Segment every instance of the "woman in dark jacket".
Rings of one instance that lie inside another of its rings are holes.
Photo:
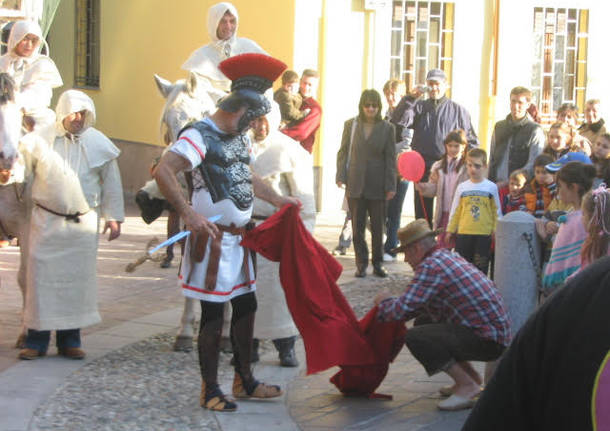
[[[396,185],[396,158],[394,140],[394,126],[381,118],[381,96],[375,89],[363,90],[359,104],[359,115],[345,122],[341,145],[337,157],[337,167],[336,182],[339,187],[346,186],[346,195],[352,218],[353,239],[356,257],[356,277],[365,277],[368,263],[368,249],[365,239],[365,230],[367,215],[370,219],[372,243],[372,260],[375,276],[386,277],[387,273],[383,265],[383,229],[386,201],[394,196]]]

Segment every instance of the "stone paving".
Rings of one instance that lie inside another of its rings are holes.
[[[120,238],[110,243],[101,238],[98,269],[99,277],[99,300],[103,323],[83,330],[83,346],[89,355],[85,361],[69,361],[55,356],[54,348],[50,348],[48,357],[34,361],[18,361],[13,346],[19,327],[21,300],[15,280],[18,257],[16,248],[0,249],[0,411],[9,413],[0,415],[0,430],[185,430],[190,429],[231,430],[240,428],[270,430],[400,429],[405,430],[458,430],[466,417],[468,412],[448,413],[436,410],[437,389],[450,381],[441,375],[430,380],[405,347],[396,360],[378,392],[393,395],[392,401],[345,398],[327,380],[337,369],[306,377],[303,370],[304,356],[302,342],[297,343],[297,353],[301,362],[301,369],[277,368],[277,356],[268,343],[263,343],[262,361],[254,368],[258,378],[283,385],[288,393],[278,400],[240,402],[238,412],[230,414],[215,414],[198,407],[199,377],[195,353],[178,353],[171,351],[171,342],[179,321],[182,299],[176,285],[176,266],[166,271],[149,261],[132,274],[124,273],[125,265],[140,256],[151,236],[164,237],[164,218],[147,227],[131,208]],[[370,275],[363,279],[354,279],[353,253],[337,257],[345,268],[339,284],[359,316],[370,308],[375,292],[384,286],[399,292],[409,276],[410,268],[402,262],[387,263],[391,276],[383,281]],[[319,218],[315,236],[328,250],[335,246],[341,220],[338,216]],[[227,357],[223,354],[220,379],[223,389],[229,391],[232,378]]]

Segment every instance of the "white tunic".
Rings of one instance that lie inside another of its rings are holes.
[[[98,323],[96,269],[99,217],[122,222],[124,218],[122,187],[116,159],[120,152],[103,134],[90,126],[95,118],[93,103],[84,93],[71,90],[62,95],[58,102],[57,117],[62,120],[68,113],[83,110],[87,111],[84,131],[76,136],[67,137],[60,124],[24,136],[21,141],[20,148],[27,174],[32,176],[32,200],[34,204],[31,216],[27,253],[26,298],[24,321],[26,327],[39,330],[50,330],[79,328]],[[61,214],[82,214],[78,223],[50,212],[42,207]]]
[[[249,280],[243,267],[244,249],[240,246],[241,236],[224,232],[221,243],[221,252],[218,270],[216,288],[212,291],[204,289],[204,285],[210,252],[210,241],[206,247],[206,251],[202,262],[191,262],[190,256],[191,242],[191,236],[187,238],[184,255],[181,265],[179,280],[184,296],[212,302],[225,302],[237,296],[256,290],[252,260],[248,252]],[[251,219],[252,207],[241,211],[231,200],[227,199],[214,203],[207,189],[200,188],[193,191],[192,206],[195,211],[207,218],[218,215],[223,217],[216,223],[228,226],[233,224],[237,227],[243,227]],[[194,129],[187,129],[180,136],[176,143],[171,146],[169,150],[189,160],[191,170],[196,168],[202,161],[206,153],[206,146],[199,132]],[[219,131],[210,118],[205,118],[206,122]]]
[[[97,308],[96,267],[98,238],[99,214],[110,220],[123,221],[122,189],[116,160],[112,159],[98,166],[92,166],[82,150],[82,143],[65,143],[63,137],[58,137],[50,147],[45,140],[31,133],[22,140],[21,150],[27,169],[33,173],[32,198],[34,205],[31,216],[28,247],[26,285],[26,301],[24,319],[26,327],[39,330],[68,329],[85,327],[100,322],[100,317]],[[78,223],[48,212],[36,203],[61,214],[85,213]],[[86,136],[82,140],[87,145]]]
[[[313,174],[311,156],[298,142],[274,129],[263,141],[253,141],[253,149],[256,159],[252,165],[252,169],[257,174],[280,195],[297,197],[303,205],[300,213],[305,226],[311,233],[314,228],[316,215],[313,191]],[[288,309],[279,276],[279,263],[270,261],[258,254],[257,259],[257,283],[259,287],[257,294],[257,300],[258,306],[254,332],[254,337],[262,339],[273,339],[284,338],[298,335],[298,330],[295,325]],[[255,197],[253,214],[257,216],[268,217],[278,210],[272,205]]]

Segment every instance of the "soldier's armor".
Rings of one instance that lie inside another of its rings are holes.
[[[251,207],[253,200],[253,192],[249,165],[250,157],[247,137],[243,134],[235,136],[221,135],[204,122],[200,121],[187,126],[197,130],[201,135],[207,150],[203,161],[193,173],[193,189],[207,188],[214,204],[224,199],[230,199],[241,210],[246,210]]]

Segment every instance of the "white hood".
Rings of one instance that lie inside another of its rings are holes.
[[[36,22],[24,20],[22,21],[17,21],[12,27],[8,41],[8,52],[13,54],[16,46],[27,34],[31,34],[36,35],[39,39],[39,43],[34,52],[38,53],[43,38],[41,28]]]
[[[208,33],[210,37],[213,42],[218,42],[220,41],[217,36],[217,32],[218,26],[222,18],[227,11],[231,13],[235,17],[236,21],[236,25],[235,30],[231,38],[227,41],[222,41],[231,43],[236,38],[239,19],[237,11],[235,7],[231,3],[227,2],[222,2],[210,7],[208,11],[207,24]]]
[[[69,114],[86,110],[85,120],[81,134],[88,128],[94,125],[96,120],[95,107],[91,98],[83,92],[76,90],[67,90],[59,97],[56,108],[57,128],[58,134],[63,135],[67,132],[63,126],[63,121]]]

